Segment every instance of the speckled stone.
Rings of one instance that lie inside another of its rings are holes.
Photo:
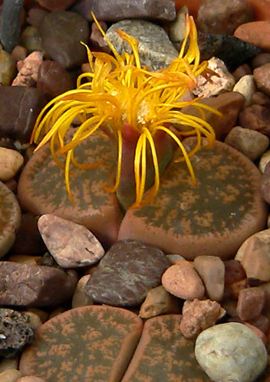
[[[162,177],[161,184],[158,196],[152,204],[135,209],[128,210],[121,224],[119,235],[119,239],[136,239],[158,247],[169,253],[178,253],[189,260],[201,255],[217,256],[224,259],[234,256],[237,250],[246,238],[264,228],[267,218],[266,207],[260,195],[260,186],[261,174],[253,163],[236,150],[221,142],[216,142],[212,148],[204,148],[191,159],[197,179],[196,187],[193,186],[188,171],[183,163],[172,163]],[[193,140],[188,140],[185,144],[193,142]]]
[[[76,158],[80,163],[95,163],[97,159],[102,160],[102,166],[97,166],[96,168],[84,170],[76,168],[70,169],[74,172],[71,181],[71,189],[74,199],[74,205],[69,199],[66,191],[63,171],[55,164],[48,147],[42,148],[33,155],[24,168],[20,177],[18,188],[18,195],[21,205],[27,210],[35,215],[39,215],[52,213],[65,219],[73,221],[86,227],[93,232],[102,243],[112,244],[116,239],[122,215],[115,196],[113,193],[109,193],[104,189],[114,185],[114,168],[115,152],[110,139],[104,135],[97,135],[78,147],[75,152]]]
[[[100,243],[93,234],[87,228],[83,226],[51,214],[45,214],[40,217],[38,221],[38,227],[42,237],[50,253],[54,258],[58,265],[59,265],[63,268],[74,268],[92,265],[100,260],[104,254],[104,249]]]
[[[150,289],[160,285],[162,273],[169,267],[170,263],[164,253],[157,248],[151,247],[137,241],[132,240],[130,241],[122,241],[116,242],[104,256],[95,271],[92,275],[85,288],[87,295],[92,297],[96,302],[115,306],[133,306],[142,303]]]
[[[91,18],[91,11],[93,11],[98,20],[109,21],[113,21],[131,18],[150,18],[164,20],[174,20],[176,14],[175,7],[175,0],[159,0],[158,2],[155,0],[115,0],[112,2],[108,2],[108,0],[80,0],[76,2],[74,9],[81,14],[87,19]],[[43,1],[45,0],[38,0]]]
[[[162,278],[162,284],[165,289],[170,293],[175,296],[182,299],[189,299],[191,300],[196,298],[200,299],[204,297],[205,289],[202,281],[198,274],[194,268],[192,263],[185,260],[179,260],[176,264],[172,265],[163,273]]]
[[[254,234],[244,241],[241,246],[237,252],[235,259],[239,261],[243,267],[246,273],[248,278],[258,279],[265,282],[270,281],[270,228],[265,230],[261,231]]]
[[[183,337],[179,329],[179,315],[165,315],[153,318],[146,321],[144,325],[142,336],[131,362],[121,382],[156,382],[160,381],[165,382],[174,382],[178,381],[193,382],[210,382],[210,380],[198,365],[194,356],[194,342]]]
[[[117,32],[118,29],[123,30],[137,39],[139,43],[138,47],[141,63],[154,70],[157,70],[168,65],[171,61],[177,57],[178,53],[170,41],[168,36],[162,27],[147,21],[141,20],[123,20],[114,24],[107,30],[106,35],[113,44],[119,53],[123,53],[124,51],[131,52],[130,46],[121,38]]]
[[[28,307],[42,307],[53,306],[64,303],[70,299],[74,291],[77,281],[77,279],[73,272],[66,273],[60,269],[50,267],[26,264],[22,264],[9,261],[0,261],[0,304],[8,306]]]
[[[225,0],[217,2],[214,0],[201,0],[201,4],[198,13],[198,18],[197,20],[199,29],[205,32],[216,33],[232,34],[237,27],[242,24],[247,22],[252,21],[252,9],[246,0]]]
[[[267,354],[266,349],[262,341],[248,328],[244,325],[239,323],[227,323],[214,326],[202,332],[197,338],[195,348],[195,356],[200,365],[209,376],[213,382],[227,381],[250,382],[254,382],[259,375],[264,371],[267,363]]]
[[[1,335],[0,350],[0,356],[9,358],[14,356],[22,350],[25,345],[30,344],[34,337],[34,332],[30,325],[28,317],[23,313],[10,309],[0,308],[0,331]]]
[[[39,29],[42,39],[43,47],[46,53],[54,60],[61,64],[65,68],[72,68],[81,65],[86,60],[86,51],[80,42],[81,41],[87,43],[89,36],[89,27],[87,21],[80,15],[76,13],[68,11],[55,11],[45,15]]]
[[[140,336],[142,328],[142,321],[133,313],[127,310],[105,306],[89,306],[69,310],[53,318],[37,329],[35,342],[23,353],[20,363],[20,371],[25,375],[34,375],[44,378],[46,382],[61,382],[66,381],[70,382],[89,381],[120,382],[123,374],[127,367]]]
[[[21,211],[18,203],[14,194],[0,181],[0,257],[2,257],[6,254],[13,244],[15,240],[16,235],[16,231],[20,225],[21,217]]]

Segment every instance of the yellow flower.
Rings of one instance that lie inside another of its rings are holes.
[[[115,138],[118,146],[118,154],[115,185],[112,191],[117,191],[121,180],[121,173],[123,149],[123,136],[132,132],[136,145],[134,160],[134,173],[136,189],[136,197],[135,206],[139,205],[144,197],[148,163],[147,156],[149,150],[154,169],[154,183],[150,193],[152,197],[156,196],[160,182],[160,176],[158,158],[154,138],[159,131],[168,135],[176,143],[181,157],[186,163],[192,179],[196,180],[190,158],[201,146],[201,137],[205,136],[210,144],[214,142],[215,136],[213,128],[202,118],[181,112],[184,107],[192,105],[199,109],[203,117],[203,109],[216,111],[201,103],[196,99],[189,101],[183,101],[183,96],[189,91],[196,87],[197,77],[207,69],[207,62],[200,63],[200,54],[197,41],[197,31],[192,17],[187,17],[185,37],[178,56],[168,67],[155,72],[148,70],[141,65],[137,40],[120,29],[119,34],[131,47],[132,53],[119,54],[104,32],[93,14],[94,20],[104,37],[114,56],[100,52],[93,52],[86,46],[91,71],[80,75],[77,80],[77,88],[66,92],[58,96],[48,103],[37,119],[33,132],[32,141],[39,143],[37,149],[50,141],[52,155],[59,164],[58,154],[65,154],[65,181],[67,192],[71,197],[70,180],[70,164],[84,168],[92,165],[80,164],[75,159],[74,150],[78,145],[95,134],[104,129]],[[181,139],[188,136],[197,136],[197,143],[192,152],[187,152]],[[81,122],[71,139],[67,139],[68,132],[75,118]]]

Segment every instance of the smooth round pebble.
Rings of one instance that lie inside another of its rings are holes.
[[[162,278],[162,284],[165,289],[170,293],[175,296],[184,299],[192,299],[196,298],[200,299],[204,296],[205,290],[204,286],[200,277],[196,271],[191,263],[185,260],[179,260],[176,264],[172,265],[163,273]]]
[[[17,172],[23,164],[24,160],[22,155],[18,152],[15,150],[8,149],[6,148],[0,147],[0,180],[3,181],[7,181],[14,177],[15,176]]]
[[[267,364],[267,354],[266,349],[263,343],[252,330],[242,324],[233,322],[217,325],[203,331],[197,338],[195,346],[195,357],[202,368],[213,382],[254,382],[257,377],[263,372]]]
[[[15,369],[9,369],[0,373],[0,381],[3,382],[17,382],[18,378],[22,376],[22,373],[19,371]]]

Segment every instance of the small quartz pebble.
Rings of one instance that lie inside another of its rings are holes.
[[[11,82],[15,75],[16,67],[15,61],[13,57],[7,52],[1,49],[0,50],[0,84],[6,86],[10,85]]]
[[[0,180],[3,181],[7,181],[13,178],[17,173],[23,164],[24,160],[23,156],[18,152],[15,150],[8,149],[6,148],[0,147]]]
[[[225,313],[224,309],[216,301],[206,300],[201,300],[195,299],[192,301],[186,301],[183,306],[181,322],[180,323],[180,329],[182,333],[185,338],[193,338],[197,337],[199,333],[208,328],[214,325],[218,319],[222,317]]]
[[[265,135],[257,131],[241,127],[242,126],[235,126],[229,133],[225,139],[225,143],[235,148],[241,152],[245,155],[251,160],[253,161],[257,159],[265,152],[269,145],[269,138]]]
[[[255,335],[253,331],[243,324],[232,322],[214,326],[203,331],[197,338],[195,346],[195,357],[202,368],[213,382],[226,382],[230,381],[241,382],[254,382],[259,375],[263,372],[267,364],[267,354],[266,349],[262,341]]]
[[[145,300],[142,305],[140,309],[139,316],[142,318],[146,319],[164,314],[175,313],[179,313],[180,311],[179,303],[177,299],[166,291],[163,286],[159,286],[152,289],[148,292]]]
[[[259,168],[262,173],[264,173],[265,169],[267,165],[270,161],[270,150],[267,150],[261,157],[259,163]]]
[[[254,84],[254,79],[253,75],[249,74],[247,74],[240,78],[233,88],[233,91],[238,92],[244,96],[246,100],[245,105],[249,105],[250,104],[254,93],[255,93],[256,89],[255,82]]]
[[[182,6],[177,13],[176,19],[169,25],[169,36],[171,41],[176,42],[182,42],[185,36],[186,24],[186,16],[188,13],[188,9],[186,6]]]
[[[93,303],[93,299],[86,294],[84,289],[91,276],[92,275],[86,275],[82,277],[81,277],[77,284],[75,291],[73,295],[72,302],[72,308],[76,308],[82,306],[92,305]]]
[[[264,200],[269,204],[270,204],[270,165],[268,162],[265,167],[264,172],[262,176],[261,183],[261,194]]]
[[[193,90],[193,94],[200,97],[206,97],[215,96],[225,92],[226,91],[231,91],[235,84],[235,80],[232,74],[230,74],[225,65],[223,61],[218,58],[214,57],[208,61],[208,69],[215,73],[210,75],[210,78],[203,76],[205,75],[200,75],[197,79],[197,87]]]
[[[201,5],[198,12],[198,25],[199,29],[205,32],[215,33],[232,34],[237,27],[242,24],[252,20],[252,10],[250,6],[246,0],[225,0],[221,1],[211,0],[202,0]]]
[[[267,63],[259,67],[254,70],[254,78],[258,89],[267,95],[270,96],[270,63]]]
[[[258,279],[265,282],[270,281],[270,228],[265,230],[261,231],[254,234],[244,241],[239,249],[235,258],[236,260],[240,261],[246,273],[248,278]]]
[[[42,237],[49,251],[59,265],[64,268],[69,268],[87,266],[96,263],[105,254],[103,247],[93,234],[86,227],[51,214],[47,214],[40,217],[38,223],[38,227]]]
[[[224,283],[225,269],[224,262],[220,258],[213,256],[199,256],[194,259],[194,266],[196,270],[199,274],[203,281],[209,298],[216,301],[220,301],[222,299],[224,291]]]
[[[264,306],[265,300],[265,294],[263,290],[257,287],[247,288],[242,289],[239,293],[237,308],[237,313],[241,320],[246,321],[252,320],[258,318],[261,313]]]
[[[205,289],[201,280],[199,276],[195,270],[191,262],[184,260],[179,260],[177,263],[169,267],[164,273],[162,277],[162,284],[165,289],[170,293],[177,297],[184,299],[192,299],[196,298],[201,299],[204,295]]]
[[[44,379],[36,376],[25,376],[23,377],[22,377],[16,380],[16,382],[47,382]]]
[[[3,382],[17,382],[18,380],[22,375],[22,374],[19,370],[15,369],[9,369],[0,373],[0,381]]]

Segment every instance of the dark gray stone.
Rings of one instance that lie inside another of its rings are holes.
[[[113,44],[119,53],[126,51],[130,53],[132,51],[128,43],[123,40],[121,36],[117,32],[119,29],[124,31],[137,39],[139,43],[138,48],[142,65],[144,65],[154,70],[157,70],[168,65],[171,61],[177,57],[178,53],[174,47],[167,34],[163,28],[153,23],[142,20],[123,20],[114,24],[107,30],[106,35]]]
[[[246,62],[255,56],[260,53],[260,49],[254,45],[243,41],[233,36],[222,34],[213,34],[200,32],[198,35],[198,39],[201,56],[201,60],[207,60],[214,56],[220,58],[226,65],[228,69],[232,70],[236,68],[240,65]]]
[[[22,0],[4,0],[1,14],[0,27],[0,39],[3,46],[6,51],[11,52],[14,47],[18,43],[20,34],[21,26],[20,17],[21,19],[21,13],[24,1]]]
[[[42,39],[43,47],[46,53],[54,60],[61,64],[65,68],[72,68],[81,65],[86,59],[86,49],[80,43],[81,41],[87,44],[90,33],[88,23],[86,19],[80,15],[69,11],[57,11],[46,14],[43,19],[40,28],[40,32]]]
[[[8,261],[0,261],[0,305],[24,307],[35,307],[54,306],[68,301],[72,296],[76,286],[77,279],[72,272],[66,273],[62,270],[51,267],[17,263]]]
[[[78,1],[74,9],[80,13],[86,18],[91,18],[91,10],[99,20],[108,21],[115,21],[127,18],[150,18],[164,20],[174,20],[176,16],[175,4],[175,0],[115,0],[111,1],[105,0],[82,0]]]
[[[8,309],[0,309],[0,356],[8,358],[14,356],[21,351],[24,346],[32,342],[32,340],[34,337],[34,333],[29,323],[29,317],[23,313],[18,312],[14,310]]]
[[[37,117],[42,108],[45,104],[46,100],[42,93],[35,88],[31,88],[18,86],[0,86],[0,137],[6,138],[17,139],[23,142],[29,142],[30,137]]]
[[[149,290],[161,284],[161,277],[164,271],[170,266],[170,262],[162,251],[157,248],[146,245],[138,241],[132,240],[118,241],[113,245],[100,262],[96,270],[87,283],[85,287],[86,294],[97,302],[115,306],[132,306],[139,305],[145,298]]]

